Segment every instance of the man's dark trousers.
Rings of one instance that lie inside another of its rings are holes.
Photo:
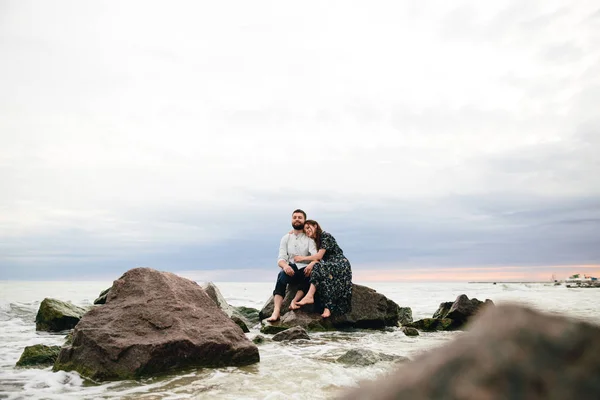
[[[283,297],[285,297],[286,288],[288,284],[294,284],[298,285],[298,290],[304,291],[305,295],[308,291],[310,284],[310,277],[306,277],[304,274],[305,267],[298,269],[297,264],[289,264],[294,271],[294,275],[292,276],[287,275],[283,269],[279,272],[275,288],[272,295],[280,295]]]

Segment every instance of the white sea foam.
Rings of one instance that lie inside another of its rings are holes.
[[[362,380],[375,378],[392,370],[397,364],[390,362],[382,362],[368,367],[353,367],[336,363],[335,359],[348,350],[358,348],[413,358],[420,353],[445,344],[461,333],[454,332],[423,333],[418,337],[407,337],[398,329],[387,331],[328,332],[311,334],[312,341],[284,343],[270,342],[260,346],[261,363],[239,368],[200,369],[174,375],[135,380],[97,384],[80,377],[76,373],[52,372],[50,367],[39,369],[17,369],[15,365],[25,346],[37,344],[63,345],[65,335],[35,332],[35,316],[43,297],[52,297],[82,305],[91,305],[100,291],[110,286],[110,282],[0,282],[0,398],[17,399],[78,399],[82,398],[161,399],[215,398],[232,399],[244,398],[277,399],[331,398],[342,389],[358,385]],[[496,303],[517,302],[546,312],[563,314],[600,324],[600,310],[597,306],[600,289],[574,289],[548,284],[533,284],[401,283],[368,283],[368,285],[403,306],[411,307],[414,319],[430,317],[441,302],[453,300],[462,293],[482,300],[489,298]],[[231,305],[261,308],[273,289],[273,283],[215,283]],[[259,333],[255,328],[247,336],[252,337]]]

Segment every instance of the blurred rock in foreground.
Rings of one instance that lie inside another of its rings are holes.
[[[355,400],[360,399],[378,400],[399,399],[413,400],[434,399],[490,400],[495,399],[561,399],[598,399],[600,395],[600,327],[564,317],[540,313],[514,304],[488,307],[471,322],[467,332],[446,345],[423,355],[390,375],[376,381],[364,383],[360,388],[344,392],[340,398]]]

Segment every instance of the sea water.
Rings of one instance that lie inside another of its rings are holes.
[[[392,362],[382,362],[369,366],[346,366],[334,360],[350,349],[365,349],[412,358],[421,353],[449,343],[460,333],[456,332],[421,333],[419,337],[407,337],[398,329],[375,331],[362,330],[349,332],[310,333],[312,341],[292,342],[268,342],[259,346],[260,362],[254,365],[243,367],[193,369],[175,374],[144,379],[102,383],[94,383],[72,372],[52,372],[50,367],[39,369],[26,369],[14,368],[25,346],[37,344],[62,345],[65,340],[65,334],[53,334],[35,331],[35,316],[42,300],[47,297],[68,301],[80,306],[90,306],[100,292],[110,286],[111,282],[6,282],[0,282],[0,398],[15,399],[194,399],[211,398],[234,399],[319,399],[336,397],[344,389],[356,387],[360,382],[377,378],[399,366]],[[461,293],[482,300],[491,299],[497,304],[516,302],[545,312],[565,315],[600,325],[600,289],[575,289],[551,284],[415,283],[377,283],[369,282],[364,284],[375,289],[402,306],[412,308],[414,320],[432,316],[441,302],[452,301]],[[231,305],[261,308],[273,290],[273,282],[242,283],[214,282]],[[246,335],[251,339],[259,333],[257,326]]]

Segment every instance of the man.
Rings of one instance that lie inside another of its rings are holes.
[[[307,267],[308,263],[294,261],[294,256],[298,255],[303,256],[313,255],[317,253],[315,241],[304,234],[304,226],[306,219],[306,214],[303,210],[297,209],[292,212],[292,225],[293,231],[284,235],[281,240],[279,249],[278,266],[282,269],[279,273],[273,294],[274,298],[274,309],[272,314],[266,321],[273,322],[279,320],[281,313],[281,308],[287,285],[291,283],[299,284],[298,290],[290,306],[291,310],[299,307],[295,303],[300,300],[308,290],[310,284],[309,279],[312,267]]]

